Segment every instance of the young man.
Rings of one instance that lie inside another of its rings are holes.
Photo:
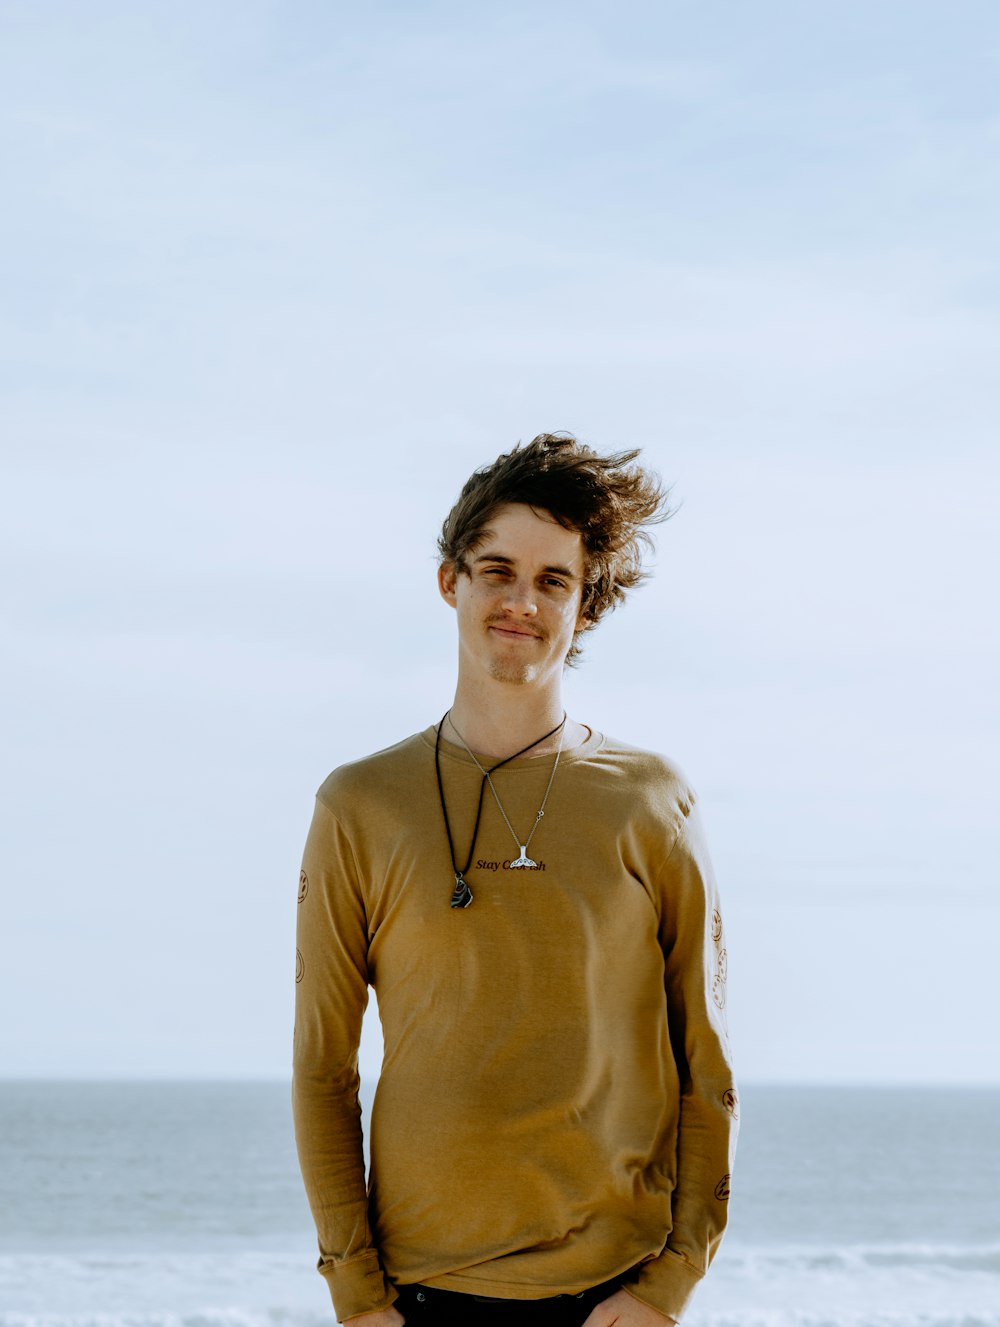
[[[320,789],[300,874],[294,1096],[300,1161],[337,1316],[359,1326],[660,1327],[679,1318],[718,1246],[725,1223],[737,1113],[724,1016],[726,951],[715,885],[691,790],[673,765],[565,716],[562,675],[587,631],[641,579],[645,527],[666,515],[663,491],[630,452],[603,457],[565,436],[542,435],[473,475],[443,526],[438,587],[458,618],[459,667],[454,703],[440,723],[384,751],[334,771]],[[357,1050],[369,985],[376,989],[386,1048],[372,1116],[370,1186],[366,1184],[358,1103]]]

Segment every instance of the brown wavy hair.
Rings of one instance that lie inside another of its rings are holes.
[[[460,572],[470,574],[466,558],[479,545],[493,515],[503,504],[520,503],[548,512],[560,525],[580,532],[584,545],[583,630],[593,629],[604,615],[623,602],[627,593],[650,575],[643,567],[643,554],[654,546],[648,527],[670,517],[669,494],[656,474],[635,464],[638,448],[602,456],[567,433],[541,434],[473,472],[443,524],[438,546],[441,563],[453,563]],[[566,664],[573,664],[581,653],[577,636],[567,655]]]

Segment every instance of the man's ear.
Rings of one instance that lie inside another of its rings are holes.
[[[453,607],[456,607],[457,593],[456,587],[458,571],[455,562],[443,562],[439,567],[437,574],[439,591],[443,599]]]

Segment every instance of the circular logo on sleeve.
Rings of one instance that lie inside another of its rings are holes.
[[[724,1009],[726,1004],[727,950],[723,949],[718,953],[717,965],[712,984],[712,995],[714,1002],[720,1010]]]
[[[308,877],[303,869],[300,873],[298,891],[298,903],[301,904],[305,898],[307,894],[309,886]]]
[[[296,949],[296,968],[295,979],[297,984],[301,982],[304,976],[304,960],[300,950]]]
[[[715,1197],[720,1201],[728,1201],[730,1194],[730,1186],[731,1174],[727,1173],[719,1182],[715,1189]]]

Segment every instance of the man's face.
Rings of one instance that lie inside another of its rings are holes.
[[[452,563],[439,568],[439,585],[443,598],[457,609],[461,667],[484,672],[494,680],[515,684],[529,684],[542,681],[561,671],[575,633],[583,624],[580,615],[583,588],[584,550],[580,533],[559,525],[547,512],[521,504],[507,504],[494,513],[476,548],[466,558],[469,574],[459,573]]]

